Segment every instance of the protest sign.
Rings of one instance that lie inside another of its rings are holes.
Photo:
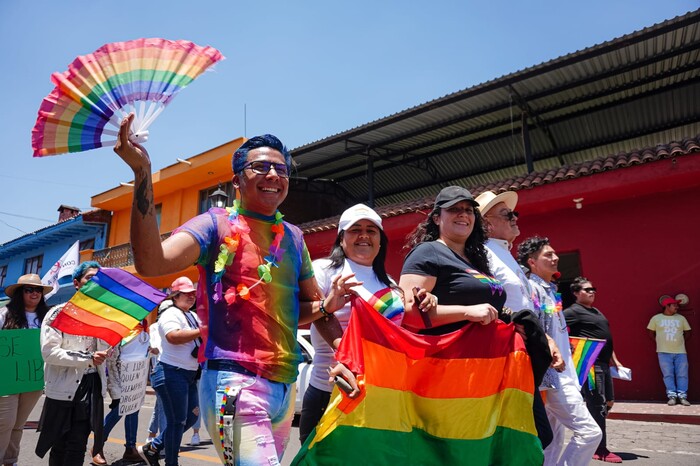
[[[41,355],[40,336],[40,329],[15,329],[11,330],[0,330],[0,373],[4,382],[0,385],[0,396],[40,390],[44,388],[44,363]]]
[[[148,377],[149,363],[148,357],[136,360],[122,360],[120,373],[121,391],[121,396],[119,406],[119,415],[124,416],[138,411],[142,405],[144,401]]]

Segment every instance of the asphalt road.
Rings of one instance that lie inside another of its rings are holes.
[[[618,454],[632,466],[654,465],[659,466],[696,466],[700,464],[700,426],[696,425],[610,420],[608,424],[608,444],[610,449]],[[191,437],[192,430],[185,433],[180,454],[180,466],[205,466],[209,464],[220,464],[206,429],[201,429],[200,434],[202,442],[200,446],[194,447],[187,445]],[[21,447],[19,466],[42,466],[48,464],[48,456],[43,459],[38,458],[33,451],[39,434],[32,428],[26,427],[24,432]],[[121,461],[124,450],[124,438],[123,421],[114,428],[106,443],[104,451],[108,463],[115,466],[121,466],[128,464]],[[139,444],[144,441],[155,399],[154,395],[147,395],[145,403],[139,414],[139,427],[137,440]],[[288,466],[300,447],[298,439],[298,429],[294,427],[286,455],[281,464]],[[30,416],[29,421],[38,421],[44,399],[43,396]],[[85,464],[89,464],[92,457],[86,454]],[[368,457],[367,465],[372,465],[371,457]],[[595,461],[591,464],[603,464]]]

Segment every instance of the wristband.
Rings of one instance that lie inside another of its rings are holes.
[[[320,300],[319,303],[319,309],[322,314],[326,319],[327,320],[330,316],[331,314],[326,311],[323,300]]]

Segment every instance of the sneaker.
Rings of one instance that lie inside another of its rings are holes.
[[[196,446],[200,445],[200,438],[199,433],[195,432],[196,433],[193,433],[191,440],[188,444],[192,446]]]
[[[133,462],[141,462],[143,461],[139,453],[138,452],[136,447],[126,447],[124,454],[121,461],[130,463]]]
[[[137,447],[137,453],[148,465],[153,466],[160,466],[159,459],[159,452],[153,447],[151,442],[147,442],[145,445]]]
[[[685,398],[680,398],[679,401],[681,405],[686,406],[691,406],[691,403]]]
[[[676,398],[674,397],[669,397],[667,404],[670,406],[675,406],[678,402]]]

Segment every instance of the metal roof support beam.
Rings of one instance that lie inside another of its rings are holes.
[[[546,121],[541,118],[537,112],[534,112],[528,102],[517,92],[511,84],[508,87],[511,93],[511,99],[514,95],[517,104],[525,115],[533,118],[536,125],[539,128],[544,132],[549,141],[552,146],[552,149],[558,154],[557,156],[561,165],[563,166],[564,162],[562,158],[558,153],[558,147],[554,138]],[[525,135],[527,131],[527,118],[522,119],[523,135]],[[530,162],[528,162],[528,168],[529,172],[532,172]],[[528,136],[527,144],[529,149],[529,138]],[[525,151],[527,161],[528,150]]]
[[[532,173],[534,170],[529,133],[529,129],[527,121],[528,115],[525,111],[521,114],[522,124],[522,141],[526,164],[528,173]]]
[[[368,146],[367,155],[367,168],[368,190],[368,205],[370,208],[374,208],[374,156],[371,152]]]

